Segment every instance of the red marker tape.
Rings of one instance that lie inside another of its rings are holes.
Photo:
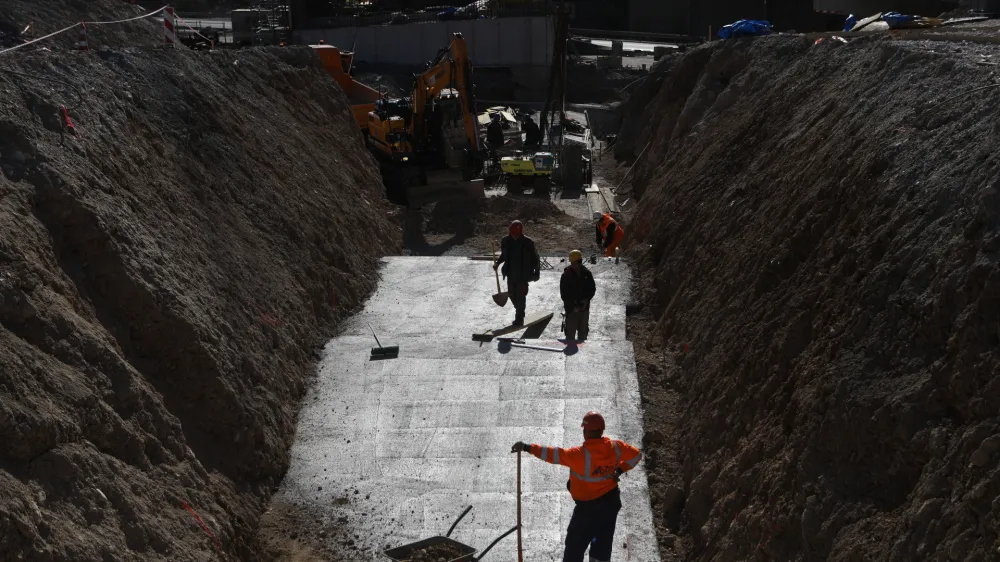
[[[216,536],[211,531],[196,512],[192,509],[186,501],[182,500],[182,506],[189,512],[190,512],[202,529],[213,541],[215,548],[221,553],[222,551],[221,546]]]
[[[76,132],[75,127],[71,119],[65,106],[60,106],[61,111],[63,116],[66,129],[71,134],[75,136]]]

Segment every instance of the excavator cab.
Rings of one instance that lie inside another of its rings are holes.
[[[368,135],[367,140],[373,150],[394,162],[407,162],[413,156],[414,148],[411,143],[408,129],[412,115],[408,99],[387,99],[383,98],[375,103],[375,109],[368,113],[367,124]]]
[[[369,133],[368,138],[369,142],[378,145],[379,149],[394,159],[406,156],[412,152],[407,141],[405,121],[402,117],[375,112],[370,112],[368,121],[369,125]]]

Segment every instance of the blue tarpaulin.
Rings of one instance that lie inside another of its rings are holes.
[[[887,13],[882,13],[881,20],[886,22],[891,28],[895,28],[901,24],[905,24],[913,22],[916,18],[916,16],[908,15],[904,15],[898,12],[891,12]]]
[[[732,24],[723,27],[718,31],[718,36],[724,39],[747,36],[758,36],[770,34],[772,26],[768,21],[756,20],[740,20]]]
[[[845,19],[845,24],[843,30],[845,32],[850,32],[857,23],[857,19],[852,13]]]

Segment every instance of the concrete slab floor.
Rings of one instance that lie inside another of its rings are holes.
[[[587,410],[600,409],[608,422],[608,434],[640,446],[643,429],[632,344],[625,339],[625,308],[630,283],[628,267],[601,260],[592,266],[599,290],[592,304],[590,338],[572,354],[512,348],[499,342],[484,344],[471,341],[471,334],[507,324],[514,316],[511,304],[501,310],[490,299],[496,287],[490,263],[454,257],[395,257],[384,260],[379,287],[360,314],[347,321],[341,335],[327,344],[316,381],[304,402],[291,455],[291,466],[275,499],[309,508],[331,524],[350,528],[357,544],[375,552],[444,533],[467,505],[474,507],[451,537],[480,550],[516,524],[516,458],[508,450],[518,440],[556,446],[576,446],[581,440],[580,420]],[[522,459],[522,506],[525,561],[561,561],[565,531],[574,505],[565,487],[569,471],[526,455]],[[659,560],[642,462],[621,483],[624,504],[616,534],[614,560],[644,562]],[[528,313],[551,310],[556,313],[534,344],[561,347],[559,281],[563,266],[556,257],[547,259],[553,264],[529,290]],[[366,325],[370,322],[384,345],[399,345],[399,359],[369,361],[369,350],[375,343]],[[516,537],[512,534],[487,554],[486,560],[516,561]],[[375,553],[358,559],[384,559]]]

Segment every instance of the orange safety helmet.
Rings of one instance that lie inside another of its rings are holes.
[[[601,431],[605,430],[605,421],[602,415],[596,411],[589,411],[584,417],[581,426],[584,430],[591,431]]]
[[[606,213],[598,219],[597,224],[602,233],[602,235],[611,224],[617,224],[613,217],[610,213]]]

